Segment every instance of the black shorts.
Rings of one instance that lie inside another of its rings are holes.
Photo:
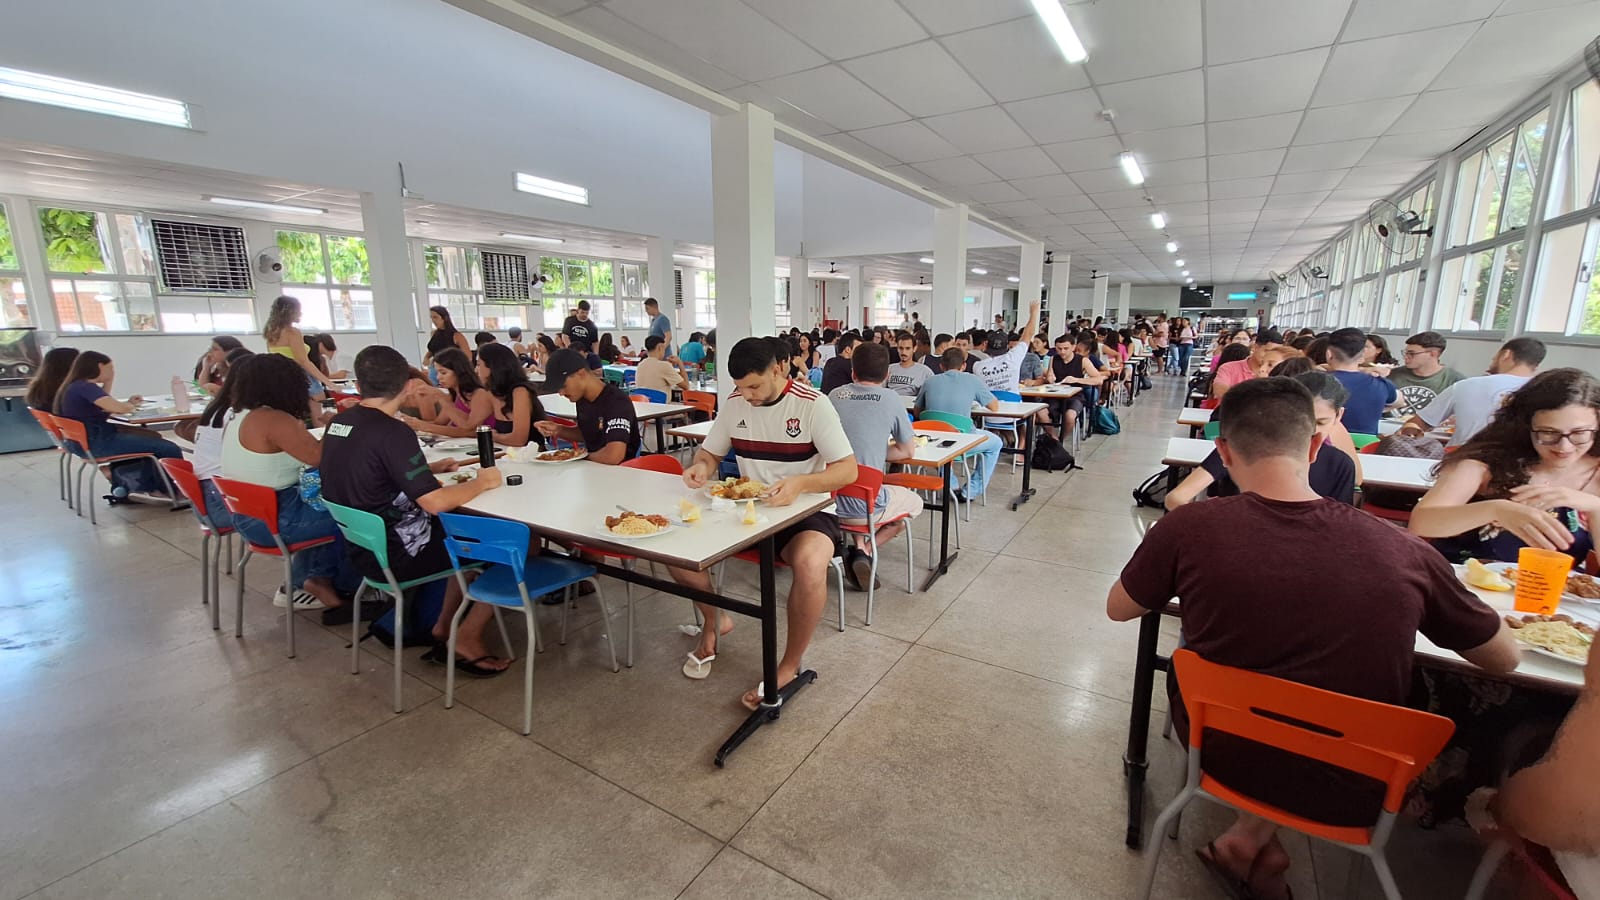
[[[780,559],[789,542],[803,532],[817,532],[829,538],[832,542],[836,552],[843,542],[843,532],[836,517],[819,510],[787,527],[774,536],[775,553]]]
[[[1164,359],[1167,354],[1168,348],[1166,347],[1156,347],[1152,346],[1150,349],[1150,354],[1154,357],[1160,359]]]

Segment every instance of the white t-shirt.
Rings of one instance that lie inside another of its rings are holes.
[[[1020,373],[1022,361],[1028,350],[1028,343],[1019,340],[1004,353],[973,362],[971,369],[990,391],[999,391],[1018,392],[1020,384]]]
[[[741,472],[747,477],[770,484],[787,477],[821,472],[827,464],[853,456],[854,452],[836,410],[826,398],[809,384],[791,380],[777,401],[764,406],[753,406],[736,392],[726,397],[703,446],[711,454],[722,458],[731,450],[737,456]]]
[[[1448,446],[1460,446],[1485,427],[1503,404],[1507,396],[1519,389],[1530,380],[1530,376],[1506,374],[1492,374],[1464,379],[1445,389],[1426,407],[1416,415],[1431,427],[1437,427],[1453,416],[1455,420],[1455,428]]]
[[[224,413],[222,427],[213,428],[202,425],[196,428],[192,461],[194,473],[200,480],[208,480],[222,474],[223,434],[227,424],[233,417],[234,413],[230,411]]]

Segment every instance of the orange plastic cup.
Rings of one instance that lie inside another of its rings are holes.
[[[1558,609],[1567,578],[1574,561],[1570,555],[1556,551],[1525,547],[1519,550],[1514,600],[1514,610],[1552,616]]]

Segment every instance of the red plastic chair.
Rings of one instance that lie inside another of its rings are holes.
[[[684,405],[690,406],[705,414],[709,418],[714,418],[717,407],[717,395],[711,392],[688,390],[683,390],[682,395],[682,401]]]
[[[1378,518],[1404,525],[1408,524],[1412,511],[1380,506],[1370,503],[1363,495],[1362,509]],[[1358,450],[1360,455],[1377,455],[1378,442],[1370,443]]]
[[[202,591],[202,603],[210,605],[213,630],[218,630],[220,626],[219,600],[220,574],[223,559],[230,555],[225,547],[231,546],[230,537],[235,531],[232,527],[218,527],[212,522],[206,501],[206,495],[190,461],[181,459],[161,459],[160,464],[169,478],[189,501],[202,531],[201,579]],[[211,548],[212,537],[218,538],[215,550]]]
[[[76,444],[79,449],[76,453],[83,461],[79,468],[75,482],[77,487],[75,506],[80,517],[83,510],[83,489],[82,480],[85,470],[89,472],[88,486],[91,499],[89,506],[91,524],[97,524],[95,506],[92,501],[94,479],[100,472],[100,467],[119,462],[141,459],[159,460],[155,454],[146,452],[114,455],[105,457],[96,457],[90,448],[86,427],[83,422],[65,417],[51,416],[63,440]],[[176,493],[169,482],[168,487],[174,497]],[[166,479],[165,472],[158,466],[158,470]]]
[[[335,542],[336,538],[332,535],[286,545],[279,534],[277,492],[269,487],[215,476],[213,483],[222,495],[225,505],[236,516],[247,516],[263,523],[273,537],[273,544],[258,544],[247,540],[237,566],[236,622],[235,635],[242,638],[242,617],[246,566],[254,553],[281,558],[283,564],[285,591],[293,586],[292,561],[295,553]],[[295,657],[294,612],[291,604],[286,616],[287,657]]]
[[[1179,649],[1171,657],[1190,717],[1187,781],[1177,797],[1159,816],[1151,833],[1162,836],[1196,795],[1315,837],[1335,843],[1368,857],[1388,900],[1401,900],[1383,853],[1411,782],[1437,755],[1455,729],[1448,718],[1406,708],[1366,700],[1205,661],[1191,650]],[[1373,778],[1387,785],[1379,814],[1371,827],[1328,825],[1260,802],[1213,779],[1202,770],[1202,741],[1207,728],[1242,737]],[[1148,900],[1155,878],[1162,841],[1156,839],[1148,850],[1142,896]]]
[[[67,449],[60,430],[55,424],[53,416],[40,410],[29,407],[29,411],[47,434],[58,451],[58,476],[60,497],[72,509],[73,499],[68,488],[68,478],[70,470],[70,453]]]
[[[879,557],[878,532],[891,525],[909,520],[912,516],[904,513],[889,517],[876,511],[878,494],[885,481],[884,472],[873,467],[858,464],[858,477],[856,481],[835,491],[834,498],[847,497],[862,501],[867,509],[867,524],[849,524],[841,517],[840,526],[844,532],[867,536],[872,549],[871,575],[867,585],[868,601],[865,624],[871,626],[875,594],[875,586]],[[907,559],[908,593],[915,593],[913,569],[914,550],[909,525],[901,530],[906,540]]]

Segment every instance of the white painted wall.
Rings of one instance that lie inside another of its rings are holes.
[[[1443,360],[1445,364],[1467,375],[1481,375],[1504,342],[1502,338],[1486,339],[1466,339],[1447,337],[1447,346]],[[1571,345],[1559,345],[1551,344],[1547,346],[1548,353],[1542,369],[1569,367],[1581,368],[1592,373],[1600,371],[1600,349]],[[1397,346],[1397,341],[1390,340],[1391,347]]]
[[[1134,285],[1131,289],[1131,309],[1149,312],[1164,312],[1170,316],[1177,313],[1180,307],[1181,290],[1178,286],[1164,285]]]

